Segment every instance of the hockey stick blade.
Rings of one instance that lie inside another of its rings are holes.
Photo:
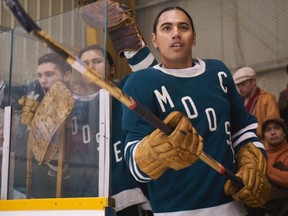
[[[160,119],[156,116],[140,105],[135,102],[135,100],[126,94],[111,82],[95,71],[86,66],[82,61],[56,42],[43,31],[30,17],[25,11],[22,7],[17,0],[3,0],[9,8],[18,21],[28,33],[29,33],[45,44],[49,48],[60,55],[76,70],[102,88],[108,91],[111,95],[122,103],[130,109],[134,111],[155,127],[163,131],[164,133],[169,134],[172,132],[172,129]],[[202,152],[199,158],[208,165],[220,174],[222,174],[242,188],[243,184],[242,180],[236,176],[232,172],[227,169],[221,164],[211,157]]]

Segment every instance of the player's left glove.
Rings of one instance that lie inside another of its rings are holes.
[[[244,187],[238,191],[239,189],[232,181],[228,180],[224,186],[224,190],[227,195],[232,195],[233,199],[237,201],[243,201],[247,206],[255,208],[260,207],[264,205],[268,201],[270,194],[271,190],[271,186],[266,176],[266,159],[260,150],[252,143],[248,143],[240,149],[237,155],[238,170],[236,176],[240,177],[243,181]]]
[[[29,95],[25,95],[21,97],[18,101],[19,104],[23,106],[23,108],[21,114],[21,121],[22,123],[27,125],[30,126],[33,119],[36,111],[39,105],[39,101],[37,101],[37,99],[39,96],[39,94],[35,94],[35,93],[33,90]]]

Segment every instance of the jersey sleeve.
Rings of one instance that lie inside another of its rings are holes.
[[[151,67],[157,64],[157,61],[151,51],[148,47],[144,47],[138,51],[125,51],[124,53],[130,68],[133,72]]]
[[[123,111],[122,126],[126,136],[124,153],[125,159],[132,174],[137,181],[142,182],[146,182],[152,179],[143,173],[137,165],[134,159],[134,154],[138,144],[146,135],[151,133],[152,131],[156,129],[141,116],[134,111],[130,109],[123,105]],[[148,111],[153,113],[155,104],[148,100],[146,96],[141,92],[139,92],[137,87],[139,80],[133,76],[135,74],[132,74],[127,81],[123,89],[125,93],[126,93],[139,103],[141,102],[141,106],[146,107]]]

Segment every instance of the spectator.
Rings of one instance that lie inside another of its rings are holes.
[[[284,216],[288,215],[288,144],[287,140],[288,138],[287,127],[283,120],[276,116],[270,116],[265,119],[262,125],[262,129],[266,146],[267,153],[268,157],[268,163],[267,176],[271,183],[272,187],[271,195],[269,200],[265,206],[266,213],[273,216]]]
[[[243,67],[238,70],[234,73],[233,78],[241,96],[243,100],[246,110],[253,115],[255,115],[258,121],[257,135],[261,138],[263,138],[261,129],[261,125],[266,117],[272,115],[280,116],[279,110],[275,96],[270,93],[265,91],[261,89],[257,86],[256,77],[256,73],[254,69],[250,67]]]

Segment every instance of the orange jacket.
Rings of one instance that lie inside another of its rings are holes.
[[[278,105],[276,99],[276,97],[270,93],[261,90],[255,108],[255,113],[251,113],[254,115],[255,115],[258,121],[258,125],[257,132],[258,136],[262,139],[263,138],[261,128],[261,126],[265,118],[272,115],[276,117],[280,117],[280,114]]]
[[[270,149],[268,145],[267,148],[267,154],[268,158],[267,171],[267,176],[270,181],[277,185],[285,188],[288,189],[288,143],[285,139],[285,142],[281,144],[276,148],[274,149]],[[278,166],[274,164],[281,162],[282,165],[277,167]]]

